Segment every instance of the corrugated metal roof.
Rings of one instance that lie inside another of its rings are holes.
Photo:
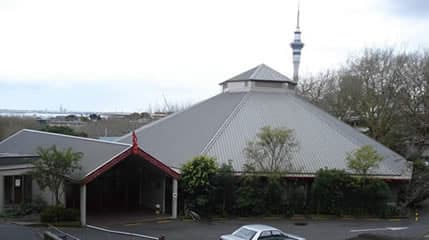
[[[221,127],[244,97],[246,93],[238,93],[232,94],[228,93],[224,93],[213,97],[181,112],[173,114],[140,128],[135,131],[141,148],[169,166],[170,167],[180,168],[183,163],[200,154],[213,137]],[[132,136],[129,134],[120,139],[121,142],[132,143]]]
[[[247,100],[235,117],[208,149],[206,153],[211,156],[216,156],[219,162],[226,162],[232,158],[234,170],[241,171],[246,160],[243,150],[249,140],[253,139],[261,128],[265,126],[293,128],[300,147],[294,155],[292,163],[294,173],[314,173],[321,168],[328,168],[347,169],[346,160],[347,153],[365,145],[372,145],[384,158],[378,169],[373,173],[379,175],[393,175],[410,177],[410,173],[405,159],[391,150],[323,111],[292,93],[277,93],[249,92]]]
[[[223,93],[181,112],[136,130],[140,146],[149,153],[155,156],[169,166],[179,168],[192,157],[202,154],[216,157],[220,163],[226,163],[231,159],[235,171],[241,171],[246,160],[243,150],[247,142],[255,137],[257,133],[263,126],[284,127],[294,129],[300,148],[294,156],[292,164],[295,172],[305,174],[313,174],[321,168],[329,168],[346,169],[346,154],[364,145],[370,144],[385,158],[373,174],[381,176],[388,176],[408,179],[412,176],[405,159],[391,150],[323,111],[289,91],[285,92],[260,92],[253,91],[245,93]],[[130,135],[124,137],[121,141],[131,143]]]
[[[275,70],[264,64],[261,64],[257,66],[240,74],[233,77],[219,84],[222,84],[226,82],[232,82],[249,80],[258,81],[282,82],[289,82],[294,83],[293,81],[286,76],[280,73]]]
[[[78,137],[32,130],[24,129],[7,138],[0,143],[0,152],[6,153],[25,154],[29,154],[33,155],[37,154],[38,147],[46,148],[55,145],[60,149],[66,149],[70,147],[75,151],[82,152],[83,156],[80,162],[82,168],[80,172],[73,173],[71,177],[76,180],[81,180],[92,171],[122,152],[130,148],[131,145],[122,143],[103,141],[95,139]]]

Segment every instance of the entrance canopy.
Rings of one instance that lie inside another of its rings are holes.
[[[84,155],[80,161],[81,169],[73,173],[69,176],[72,181],[79,183],[86,184],[94,180],[96,177],[105,172],[129,156],[134,155],[140,156],[141,161],[146,161],[174,179],[178,179],[180,175],[175,171],[154,157],[143,150],[135,144],[131,144],[106,141],[95,139],[72,136],[45,132],[33,130],[23,129],[0,142],[0,153],[11,153],[18,154],[37,155],[38,147],[47,148],[55,145],[59,150],[71,148],[74,152],[80,152]]]
[[[89,174],[83,179],[83,183],[86,184],[92,181],[100,175],[106,172],[120,162],[129,157],[133,155],[139,156],[139,158],[146,161],[163,172],[167,175],[177,180],[181,176],[177,172],[167,166],[146,152],[139,148],[138,148],[136,152],[135,148],[130,147],[125,151],[114,157],[114,158],[102,165],[94,171]]]

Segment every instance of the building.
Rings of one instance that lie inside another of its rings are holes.
[[[298,22],[294,41],[291,45],[293,50],[294,74],[293,80],[267,66],[262,64],[220,83],[223,89],[221,93],[184,110],[164,117],[121,137],[115,142],[28,130],[22,130],[0,142],[0,212],[6,204],[13,204],[39,195],[49,202],[53,194],[38,189],[37,184],[29,174],[32,168],[31,162],[38,159],[37,148],[55,145],[61,149],[71,148],[84,154],[81,160],[82,169],[72,174],[64,188],[66,194],[62,200],[67,207],[80,208],[82,225],[86,225],[87,213],[115,209],[120,211],[152,209],[159,204],[162,212],[177,216],[178,182],[180,175],[180,169],[186,162],[199,155],[207,155],[215,157],[220,164],[231,162],[237,175],[242,173],[246,158],[243,152],[247,142],[255,137],[263,126],[292,128],[300,147],[293,157],[290,171],[283,177],[303,180],[308,188],[318,169],[324,168],[347,169],[346,154],[365,145],[372,145],[383,158],[378,168],[369,175],[394,183],[408,182],[411,178],[411,170],[405,158],[313,105],[296,94],[295,87],[297,83],[301,51],[303,47]]]
[[[376,177],[394,181],[408,181],[411,177],[411,172],[406,161],[403,157],[315,106],[296,94],[293,89],[295,82],[267,66],[262,64],[221,83],[223,92],[213,97],[199,103],[185,110],[171,115],[135,130],[140,146],[146,151],[173,169],[179,169],[186,162],[198,155],[206,155],[216,157],[219,164],[226,163],[230,160],[235,171],[240,174],[246,161],[243,151],[248,141],[253,139],[263,126],[284,127],[294,130],[300,149],[293,157],[291,177],[304,178],[313,178],[319,169],[326,168],[347,169],[346,157],[348,153],[365,145],[372,145],[384,159],[380,164],[371,174]],[[117,141],[130,144],[132,140],[132,135],[128,134]]]
[[[130,144],[64,135],[24,129],[14,134],[0,142],[0,212],[7,205],[19,204],[39,197],[52,205],[54,196],[51,192],[41,190],[30,174],[33,167],[31,162],[38,159],[37,151],[39,147],[47,148],[54,145],[59,149],[73,148],[73,151],[84,153],[80,163],[82,169],[68,176],[68,181],[63,187],[65,193],[60,201],[68,208],[79,208],[81,213],[81,224],[86,225],[86,213],[97,213],[106,210],[126,211],[149,210],[154,210],[155,205],[159,204],[161,212],[176,217],[177,211],[177,181],[180,175],[176,172],[140,148],[136,142]]]
[[[0,210],[6,204],[12,204],[39,196],[52,203],[52,194],[39,189],[29,173],[32,168],[31,162],[38,158],[36,149],[55,145],[61,149],[71,148],[84,154],[81,160],[82,169],[69,177],[69,182],[64,186],[65,194],[62,200],[67,207],[80,208],[82,225],[86,223],[86,213],[115,209],[120,211],[152,209],[159,203],[162,212],[177,216],[177,187],[181,166],[197,155],[215,156],[219,164],[226,163],[230,160],[236,173],[240,174],[246,161],[243,150],[249,140],[253,139],[261,128],[265,126],[293,128],[300,147],[293,157],[291,170],[285,177],[306,180],[308,187],[318,170],[322,168],[347,169],[346,154],[365,145],[372,145],[384,159],[370,175],[392,182],[408,182],[411,177],[411,170],[405,159],[391,150],[313,105],[296,94],[293,89],[296,83],[280,73],[263,64],[221,83],[222,93],[199,103],[185,110],[173,114],[135,130],[135,137],[131,134],[125,135],[114,142],[28,130],[22,130],[0,142]]]

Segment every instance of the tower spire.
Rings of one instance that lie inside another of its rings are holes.
[[[298,83],[298,79],[299,79],[298,75],[300,62],[301,55],[301,51],[304,45],[301,41],[301,34],[299,22],[300,18],[300,7],[299,0],[298,0],[297,15],[297,22],[296,29],[294,33],[294,39],[292,43],[290,45],[293,51],[293,64],[294,68],[293,71],[293,79],[296,84]]]
[[[300,11],[300,1],[298,0],[297,13],[297,23],[296,28],[298,31],[300,27],[299,26]]]

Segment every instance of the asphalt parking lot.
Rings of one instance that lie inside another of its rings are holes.
[[[231,232],[240,226],[253,223],[268,224],[290,233],[310,239],[342,240],[351,238],[363,233],[369,233],[387,236],[399,239],[424,239],[425,233],[429,232],[429,222],[420,222],[416,223],[409,220],[383,220],[377,219],[347,220],[297,221],[286,219],[254,219],[244,219],[222,220],[207,222],[195,222],[174,220],[149,223],[139,223],[123,225],[110,226],[109,229],[154,236],[164,235],[167,240],[212,239],[219,239],[220,235]],[[68,229],[63,229],[83,240],[87,240],[110,239],[115,240],[124,239],[139,239],[139,238],[103,232],[86,228],[70,228]],[[383,228],[390,228],[395,230],[388,230]],[[307,225],[300,225],[305,222]]]
[[[13,224],[4,223],[0,223],[0,239],[3,240],[39,240],[41,239],[39,233],[38,229],[31,228],[17,225]]]

